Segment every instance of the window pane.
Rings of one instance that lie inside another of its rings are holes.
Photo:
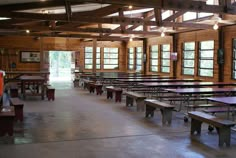
[[[151,51],[158,51],[158,46],[156,45],[152,46],[151,47]]]
[[[93,48],[91,47],[85,47],[85,52],[93,52]]]
[[[104,69],[118,69],[118,65],[104,65]]]
[[[163,54],[162,58],[170,58],[170,52],[163,52]]]
[[[168,44],[164,44],[166,45],[162,45],[162,51],[170,51],[170,45]]]
[[[104,59],[104,64],[118,64],[118,60],[116,59]]]
[[[162,65],[165,66],[169,66],[170,64],[170,60],[162,60]]]
[[[200,53],[200,57],[209,58],[213,58],[214,54],[214,52],[210,50],[208,51],[201,51]]]
[[[169,67],[162,67],[161,70],[163,72],[167,72],[168,74],[169,70],[170,72]]]
[[[200,68],[213,68],[213,60],[201,60],[200,63]]]
[[[188,75],[194,75],[194,69],[190,68],[184,68],[183,73],[183,74]]]
[[[92,65],[85,65],[85,69],[92,69]]]
[[[185,43],[184,44],[184,50],[195,50],[195,42],[187,42]]]
[[[194,67],[194,60],[184,60],[184,67]]]
[[[151,69],[151,71],[155,72],[159,71],[158,70],[156,66],[152,66]]]
[[[156,60],[152,59],[151,61],[151,65],[158,65],[158,60]]]
[[[187,51],[183,52],[184,54],[184,59],[194,59],[195,52],[193,51]]]
[[[214,41],[202,41],[201,43],[200,41],[200,46],[201,50],[206,49],[210,50],[208,49],[214,49]]]
[[[204,69],[200,69],[199,74],[200,72],[200,76],[208,76],[212,77],[213,75],[213,70]]]

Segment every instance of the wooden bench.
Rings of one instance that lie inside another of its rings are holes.
[[[74,87],[79,87],[80,83],[79,85],[80,81],[80,80],[76,78],[75,78],[73,82],[74,83]]]
[[[106,87],[107,95],[107,99],[110,99],[108,98],[112,99],[113,97],[113,92],[115,92],[115,102],[119,102],[117,101],[121,102],[122,92],[123,90],[120,88],[112,86],[108,86]]]
[[[55,88],[54,88],[51,86],[47,86],[46,89],[46,95],[48,99],[49,100],[53,100],[54,102],[55,96]]]
[[[221,146],[223,146],[225,142],[226,146],[230,146],[231,131],[231,127],[235,125],[235,123],[234,122],[229,120],[225,120],[209,114],[203,112],[195,111],[191,111],[193,112],[188,112],[188,114],[191,119],[191,135],[194,135],[196,131],[197,136],[201,134],[201,125],[203,122],[211,125],[215,127],[217,130],[219,137],[218,145]]]
[[[18,97],[18,89],[17,85],[13,86],[10,86],[10,97]]]
[[[103,91],[102,89],[103,85],[103,84],[93,82],[89,82],[91,83],[88,83],[88,88],[90,93],[94,93],[94,92],[96,88],[96,94],[98,95],[102,95]]]
[[[17,121],[18,120],[22,122],[23,120],[23,111],[24,103],[18,98],[10,98],[9,101],[10,102],[10,106],[14,106],[15,110],[15,120]]]
[[[10,136],[14,135],[13,134],[13,128],[14,122],[15,112],[14,107],[6,107],[2,106],[1,108],[0,106],[0,136],[5,136],[3,135],[8,134]]]
[[[142,110],[140,111],[144,111],[145,104],[144,103],[144,99],[146,99],[146,96],[143,95],[135,92],[129,91],[125,92],[124,95],[126,95],[126,106],[133,106],[133,100],[135,100],[137,105],[137,111]]]
[[[172,112],[175,107],[175,106],[162,102],[161,102],[157,100],[149,99],[145,99],[144,101],[146,105],[146,110],[145,117],[149,117],[149,114],[152,118],[154,115],[154,110],[157,108],[159,108],[161,112],[162,116],[162,124],[167,124],[165,123],[171,124],[172,118]]]

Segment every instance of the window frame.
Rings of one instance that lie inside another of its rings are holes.
[[[103,68],[104,70],[108,70],[117,69],[118,71],[119,67],[119,48],[117,47],[104,47],[103,50],[104,50],[103,55]],[[117,60],[117,64],[105,64],[105,60],[107,60],[108,59],[116,59]],[[105,58],[105,54],[108,53],[110,54],[108,55],[115,54],[117,55],[117,58]],[[106,65],[115,65],[118,67],[112,68],[105,68]],[[110,49],[114,49],[112,48],[117,49],[117,52],[111,52]],[[109,49],[109,52],[105,52],[106,49]]]
[[[159,46],[158,45],[151,45],[149,48],[150,52],[149,50],[150,53],[149,58],[150,63],[149,61],[149,71],[152,72],[159,72]],[[157,65],[152,64],[152,60],[156,60],[157,62],[157,64],[155,64]],[[153,53],[157,54],[157,57],[155,58],[154,59],[152,55]],[[155,67],[156,65],[157,70],[158,71],[153,71],[153,69],[151,68]],[[155,46],[157,47],[157,51],[154,51],[153,48]]]
[[[199,41],[198,54],[198,76],[203,77],[214,77],[214,63],[215,47],[214,48],[215,41],[213,40],[208,40],[206,41]],[[202,42],[206,42],[208,41],[212,41],[213,43],[213,48],[211,49],[203,49],[201,48],[201,44]],[[202,65],[201,66],[201,61],[212,61],[212,68],[209,68],[201,67]],[[201,53],[205,51],[212,51],[212,53],[213,57],[201,57]],[[204,75],[201,74],[201,70],[211,70],[212,72],[212,76]]]
[[[161,60],[160,65],[160,72],[163,73],[170,73],[170,63],[171,65],[170,61],[171,62],[170,58],[171,46],[170,44],[164,44],[160,45],[161,50],[160,53],[161,55],[160,62]],[[168,51],[164,50],[163,51],[163,47],[164,45],[168,45],[169,46],[169,50]],[[164,65],[163,66],[163,62],[164,60],[168,60],[169,61],[169,65],[168,66]],[[168,58],[162,57],[164,56],[164,52],[165,53],[168,52],[169,53],[169,57]],[[163,68],[168,68],[169,69],[168,72],[163,71]]]
[[[182,63],[181,67],[182,71],[182,75],[185,75],[194,76],[195,70],[195,57],[196,59],[195,55],[196,47],[196,42],[194,41],[190,41],[188,42],[184,42],[182,45]],[[188,52],[193,52],[193,58],[185,58],[185,53]],[[186,45],[184,45],[189,43],[193,43],[194,45],[194,49],[186,49]],[[185,66],[185,61],[193,61],[193,67],[189,67]],[[185,73],[185,69],[191,69],[193,70],[193,74],[189,74]]]

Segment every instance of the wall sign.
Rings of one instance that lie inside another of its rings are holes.
[[[36,51],[21,51],[20,54],[20,61],[23,62],[40,62],[40,52]]]

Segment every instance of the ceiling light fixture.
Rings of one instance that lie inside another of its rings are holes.
[[[30,30],[27,29],[26,32],[27,34],[30,33]]]
[[[162,32],[161,33],[161,37],[165,37],[165,35],[164,31]]]
[[[214,26],[213,24],[213,29],[216,30],[219,28],[218,23],[219,22],[215,22]]]
[[[129,5],[128,8],[131,9],[134,7],[131,5]]]

